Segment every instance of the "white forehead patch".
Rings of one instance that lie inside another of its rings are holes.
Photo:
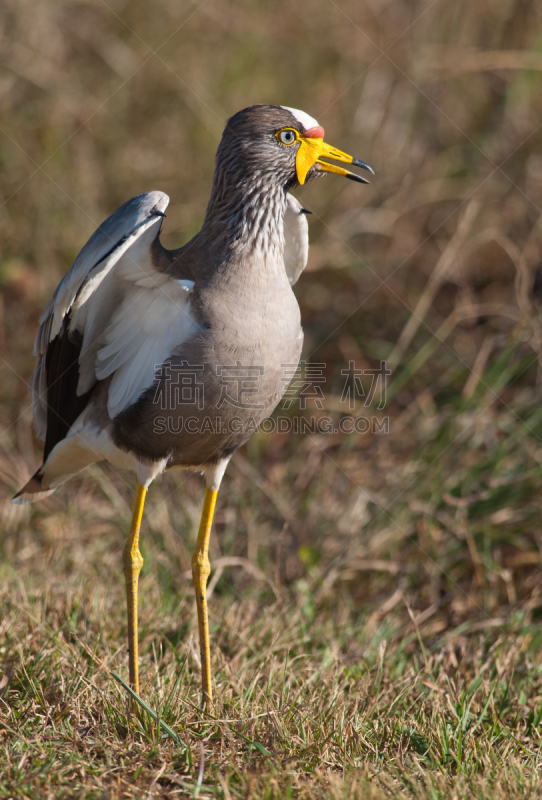
[[[304,128],[306,130],[308,130],[319,125],[316,120],[306,113],[300,110],[294,108],[282,106],[282,108],[290,112]]]

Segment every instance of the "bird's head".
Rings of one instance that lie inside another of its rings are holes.
[[[331,163],[323,159],[330,159],[360,167],[372,173],[372,169],[364,162],[328,145],[324,140],[324,130],[317,121],[303,111],[278,105],[256,105],[241,110],[229,119],[217,152],[217,169],[225,173],[239,185],[249,180],[260,179],[279,183],[286,189],[301,185],[323,173],[334,173],[362,183],[369,183],[366,179],[348,170]]]

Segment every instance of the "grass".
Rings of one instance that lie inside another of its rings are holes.
[[[357,454],[347,438],[314,476],[310,489],[296,490],[288,473],[274,485],[263,479],[263,494],[248,482],[253,466],[242,454],[226,481],[217,518],[212,564],[221,571],[210,602],[216,699],[209,713],[199,711],[199,663],[189,564],[202,490],[196,477],[186,479],[181,492],[173,475],[153,487],[146,515],[141,586],[142,697],[155,713],[132,714],[128,694],[112,673],[127,674],[121,548],[129,517],[125,486],[112,510],[108,477],[83,476],[64,498],[51,498],[48,508],[17,509],[2,570],[2,789],[4,796],[105,797],[364,797],[444,798],[469,794],[476,798],[539,797],[542,694],[540,577],[531,521],[539,514],[540,463],[534,431],[539,422],[538,407],[508,410],[489,423],[474,401],[427,413],[422,432],[407,420],[386,438],[387,464],[398,460],[389,491],[393,512],[383,513],[377,499],[384,488],[364,479],[362,494],[349,473],[350,490],[336,499],[344,511],[335,517],[330,485]],[[247,558],[253,536],[258,536],[258,554]],[[38,539],[19,517],[31,515]],[[362,510],[359,500],[367,493],[373,497]],[[272,499],[280,490],[281,512]],[[289,507],[301,510],[286,521]],[[333,519],[339,530],[329,537]]]
[[[88,632],[101,629],[110,640],[115,638],[95,611],[103,607],[103,598],[81,591],[61,600],[70,617],[52,626],[40,598],[13,598],[19,610],[19,631],[8,627],[7,643],[15,649],[30,638],[35,646],[23,669],[12,675],[8,695],[9,711],[1,725],[11,741],[4,751],[3,796],[99,797],[152,796],[257,797],[445,797],[471,792],[477,797],[537,797],[541,716],[540,667],[536,660],[538,629],[520,614],[491,626],[464,624],[425,644],[420,629],[402,632],[389,621],[360,619],[359,611],[344,604],[333,613],[313,609],[309,595],[286,609],[281,602],[267,602],[265,615],[259,602],[230,600],[215,607],[215,639],[219,635],[221,653],[216,666],[217,698],[211,714],[197,711],[198,677],[191,648],[179,654],[163,634],[147,632],[147,679],[143,692],[163,721],[173,728],[180,741],[174,742],[143,712],[138,720],[129,712],[125,693],[111,680],[101,647],[88,647]],[[108,607],[113,631],[123,624]],[[104,656],[113,662],[119,657],[115,647]]]
[[[326,126],[326,140],[372,163],[378,175],[367,189],[329,178],[304,188],[299,199],[312,210],[310,263],[296,289],[305,325],[305,360],[323,364],[325,407],[281,408],[276,417],[344,419],[344,370],[387,364],[393,370],[383,408],[358,396],[351,415],[379,422],[363,433],[256,434],[231,462],[220,494],[211,546],[210,612],[216,702],[207,714],[200,711],[197,629],[189,564],[204,494],[200,477],[168,473],[151,487],[143,525],[140,625],[142,702],[135,716],[127,688],[126,630],[121,555],[132,511],[134,479],[97,466],[87,471],[33,508],[0,505],[0,797],[61,798],[369,798],[511,800],[541,797],[542,665],[542,413],[540,403],[540,265],[542,257],[540,139],[540,7],[515,1],[360,4],[357,0],[261,3],[72,3],[27,0],[0,11],[4,35],[0,137],[0,355],[4,369],[0,390],[0,475],[6,502],[39,462],[40,446],[32,437],[26,382],[33,368],[32,345],[38,318],[56,284],[96,224],[128,197],[156,187],[172,195],[163,242],[174,247],[198,230],[208,195],[214,152],[225,118],[248,103],[271,101],[304,108]]]

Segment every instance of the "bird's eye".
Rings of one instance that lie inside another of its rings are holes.
[[[290,145],[294,144],[297,140],[297,136],[295,131],[291,129],[287,129],[280,131],[276,134],[278,139],[281,143],[286,145]]]

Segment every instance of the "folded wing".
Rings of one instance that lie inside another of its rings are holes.
[[[287,198],[287,204],[284,219],[284,236],[285,240],[284,259],[286,272],[291,285],[295,284],[307,264],[309,244],[308,233],[308,225],[306,217],[307,211],[301,205],[297,199],[288,193]]]
[[[37,435],[45,440],[44,461],[55,444],[61,440],[87,405],[97,383],[109,378],[107,410],[111,418],[130,405],[153,383],[155,372],[175,347],[191,335],[196,326],[190,313],[191,281],[176,280],[154,268],[151,248],[159,233],[169,198],[161,192],[150,192],[131,199],[106,220],[91,237],[58,287],[41,318],[35,346],[37,365],[31,381],[34,407],[34,419]]]

